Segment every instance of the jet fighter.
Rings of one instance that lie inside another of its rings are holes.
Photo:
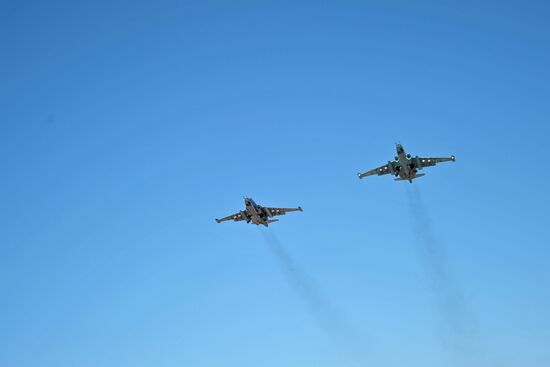
[[[401,144],[396,144],[397,155],[394,161],[388,161],[388,163],[379,167],[364,173],[359,173],[358,176],[361,179],[366,176],[392,174],[396,177],[395,181],[404,181],[408,180],[412,184],[412,180],[425,175],[424,173],[418,173],[418,170],[421,170],[426,167],[434,166],[438,163],[450,161],[455,161],[455,156],[439,158],[413,157],[409,154],[407,154]]]
[[[282,208],[264,207],[257,204],[251,198],[245,197],[244,199],[245,209],[234,214],[220,219],[216,219],[217,224],[224,221],[232,220],[236,222],[245,220],[248,223],[252,222],[253,224],[260,225],[264,225],[266,228],[270,224],[278,221],[278,219],[268,219],[275,216],[284,215],[288,212],[299,211],[303,211],[302,207],[294,208]]]

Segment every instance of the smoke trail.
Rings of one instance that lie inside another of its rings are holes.
[[[464,362],[470,360],[475,352],[474,342],[473,317],[468,311],[461,291],[452,278],[450,274],[443,245],[436,238],[433,232],[430,218],[420,192],[416,186],[412,185],[407,191],[410,213],[417,240],[417,246],[431,283],[432,288],[443,320],[443,342],[457,358]]]
[[[348,322],[342,313],[333,306],[332,302],[322,295],[319,289],[312,279],[302,270],[290,255],[272,231],[267,231],[262,229],[261,232],[264,240],[275,257],[285,277],[293,289],[301,298],[304,302],[308,311],[321,329],[327,333],[332,339],[348,349],[353,355],[354,359],[364,361],[364,345],[357,330]]]

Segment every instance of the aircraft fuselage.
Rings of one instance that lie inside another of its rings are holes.
[[[263,208],[256,204],[253,200],[249,198],[245,198],[244,201],[245,205],[245,209],[244,214],[249,218],[248,221],[253,223],[257,225],[263,225],[267,227],[268,225],[267,219],[268,215],[264,212]]]
[[[397,143],[396,150],[397,154],[396,159],[399,165],[399,168],[397,176],[402,180],[407,180],[412,183],[412,180],[417,177],[417,171],[411,163],[411,159],[410,155],[407,155],[402,145]]]

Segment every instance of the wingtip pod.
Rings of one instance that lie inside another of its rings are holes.
[[[218,223],[222,222],[220,220],[216,218],[215,221]]]
[[[363,178],[361,173],[357,173],[358,178],[361,179]]]
[[[453,155],[452,154],[451,159],[454,163],[456,160],[456,159],[455,155]]]
[[[298,208],[299,211],[303,212],[303,209],[300,205]]]

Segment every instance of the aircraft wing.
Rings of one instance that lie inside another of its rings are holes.
[[[450,161],[455,161],[455,156],[453,155],[449,157],[438,158],[426,157],[418,157],[414,158],[416,162],[415,161],[415,165],[419,168],[429,167],[430,166],[434,166],[438,163],[440,163]]]
[[[304,210],[300,207],[296,208],[280,208],[264,207],[270,217],[281,215],[284,215],[288,212],[298,211],[302,211]]]
[[[247,220],[246,216],[241,212],[238,212],[236,213],[220,219],[216,218],[216,222],[219,223],[230,220],[236,221],[235,222],[243,220]]]
[[[386,164],[371,170],[364,173],[359,173],[358,176],[361,179],[368,176],[374,175],[378,175],[391,174],[396,173],[398,169],[398,165],[397,162],[396,162],[391,161]]]

